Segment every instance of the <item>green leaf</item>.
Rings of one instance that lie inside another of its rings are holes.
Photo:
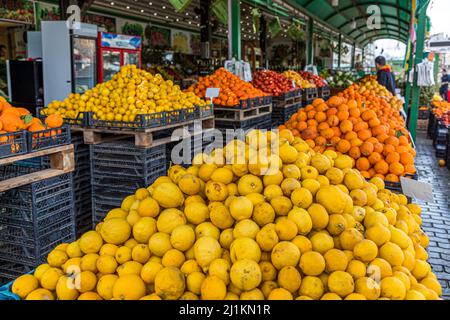
[[[404,134],[404,133],[400,131],[397,131],[396,134],[397,139],[398,138],[405,135]]]
[[[211,7],[213,12],[222,24],[227,25],[228,25],[228,5],[227,0],[218,0],[213,3]]]
[[[279,17],[275,17],[268,23],[268,27],[271,34],[272,38],[276,37],[281,31],[282,29]]]
[[[176,10],[176,12],[182,13],[190,4],[193,1],[191,0],[169,0],[169,1]]]
[[[33,116],[30,114],[26,114],[28,115],[22,116],[22,120],[23,119],[25,124],[26,124],[30,123],[33,119]]]

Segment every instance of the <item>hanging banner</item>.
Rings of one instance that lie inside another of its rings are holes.
[[[287,35],[294,41],[299,42],[305,40],[305,33],[302,28],[300,24],[296,22],[295,22],[291,24],[287,31]]]
[[[268,24],[268,28],[270,33],[271,33],[272,38],[276,37],[281,31],[282,29],[279,17],[275,17],[275,18],[271,20]]]
[[[34,24],[34,4],[32,1],[24,0],[13,1],[9,0],[0,0],[0,19],[11,20],[20,22]]]
[[[222,24],[227,25],[228,25],[228,5],[227,0],[217,0],[212,4],[212,8],[211,6],[213,12]]]
[[[180,13],[182,12],[191,4],[192,0],[169,0],[169,1],[175,9],[177,13],[178,12]]]
[[[177,52],[187,54],[191,53],[190,40],[190,33],[188,32],[177,30],[173,30],[172,33],[172,47],[175,52]]]
[[[252,18],[253,28],[253,32],[256,34],[258,34],[260,29],[260,23],[261,13],[258,8],[253,8],[251,12]]]

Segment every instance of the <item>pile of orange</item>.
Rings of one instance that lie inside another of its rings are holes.
[[[441,118],[441,117],[449,112],[450,112],[450,103],[446,101],[441,101],[433,100],[431,103],[433,108],[432,111],[436,116],[437,118]]]
[[[230,107],[239,105],[240,101],[252,98],[267,96],[267,94],[256,88],[252,84],[242,80],[224,68],[220,68],[211,75],[204,77],[200,77],[197,84],[190,87],[185,91],[192,92],[204,99],[207,88],[220,88],[220,93],[218,97],[213,99],[213,103],[217,105],[226,106]]]
[[[0,97],[0,142],[5,142],[9,139],[5,136],[1,137],[2,134],[26,130],[30,132],[36,132],[44,130],[48,128],[57,128],[62,126],[63,122],[63,118],[59,115],[52,115],[46,118],[44,124],[39,118],[33,117],[29,110],[11,106],[4,98]]]
[[[290,129],[295,136],[299,136],[303,139],[317,152],[321,153],[327,150],[332,150],[349,156],[354,160],[354,165],[366,178],[379,177],[387,181],[398,182],[400,177],[406,174],[415,174],[414,158],[416,154],[409,138],[409,133],[405,127],[405,123],[398,110],[393,108],[387,100],[379,97],[369,90],[364,90],[364,94],[360,93],[360,86],[355,84],[351,86],[337,96],[333,96],[326,102],[321,99],[316,99],[313,103],[300,110],[284,125],[279,129]]]
[[[403,107],[403,102],[386,89],[387,88],[379,84],[377,80],[377,76],[373,75],[374,76],[367,76],[360,80],[358,88],[358,92],[363,95],[367,95],[374,96],[379,99],[385,100],[387,102],[391,105],[391,107],[397,110],[401,110]]]

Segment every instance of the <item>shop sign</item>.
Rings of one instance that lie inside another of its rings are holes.
[[[116,20],[115,18],[99,15],[88,13],[86,13],[82,20],[86,23],[92,24],[104,29],[109,32],[117,32],[116,29]]]
[[[101,43],[102,47],[106,47],[115,48],[135,50],[140,48],[142,42],[141,37],[137,36],[133,36],[117,34],[102,32],[101,35]]]
[[[0,19],[4,19],[33,24],[34,22],[34,5],[32,1],[22,0],[0,0]]]

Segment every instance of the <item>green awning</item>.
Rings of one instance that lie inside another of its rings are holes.
[[[376,1],[370,0],[339,0],[336,7],[332,5],[332,0],[287,0],[286,2],[294,6],[322,22],[330,26],[347,37],[364,46],[370,42],[375,40],[388,38],[397,40],[406,43],[408,39],[411,8],[411,1],[399,0],[380,0]],[[369,7],[376,5],[380,10],[381,22],[380,29],[368,29],[367,21],[371,14],[366,12]]]

